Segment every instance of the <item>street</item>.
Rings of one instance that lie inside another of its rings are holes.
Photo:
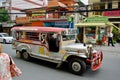
[[[12,56],[12,57],[17,65],[22,71],[23,72],[21,76],[20,77],[16,77],[12,79],[15,80],[119,80],[120,76],[120,68],[119,70],[120,66],[120,44],[116,44],[115,47],[109,46],[110,47],[106,46],[96,46],[95,48],[98,50],[102,50],[104,55],[103,63],[101,68],[98,70],[94,72],[89,69],[82,75],[81,76],[75,75],[69,72],[64,64],[61,69],[57,69],[55,68],[56,64],[51,63],[43,61],[36,59],[34,59],[30,61],[25,61],[21,59],[15,57],[15,50],[12,49],[12,45],[10,44],[2,44],[3,46],[3,52],[7,53]]]

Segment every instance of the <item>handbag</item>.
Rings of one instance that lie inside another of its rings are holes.
[[[11,58],[10,56],[10,72],[12,77],[19,76],[22,74],[21,70],[18,68]]]

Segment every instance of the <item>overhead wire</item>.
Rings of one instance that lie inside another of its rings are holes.
[[[67,6],[67,8],[72,8],[75,10],[69,11],[52,11],[40,12],[36,12],[32,13],[32,12],[28,14],[42,14],[45,13],[43,14],[48,13],[74,13],[87,12],[96,12],[109,11],[120,10],[120,8],[116,8],[106,9],[94,9],[91,7],[95,6],[93,7],[98,6],[104,6],[106,2],[104,1],[100,3],[95,3],[82,6],[78,5],[80,6]],[[20,12],[22,13],[18,12],[10,12],[6,13],[0,13],[1,14],[27,14],[24,12]],[[114,1],[116,2],[112,2],[112,4],[117,3],[119,3],[120,6],[120,1]],[[111,3],[112,0],[111,1],[107,1],[107,3]],[[91,8],[92,9],[88,9],[89,5]],[[80,8],[84,8],[85,9],[80,9]],[[46,8],[47,8],[47,7],[46,6]],[[44,7],[44,9],[45,9],[45,8]]]

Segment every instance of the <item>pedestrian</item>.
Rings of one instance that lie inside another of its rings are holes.
[[[102,37],[102,44],[105,45],[106,43],[106,38],[105,33]]]
[[[108,46],[110,46],[110,43],[114,48],[113,37],[113,33],[109,31],[108,34]]]
[[[2,44],[0,44],[0,80],[12,80],[12,77],[19,76],[20,76],[22,72],[21,71],[15,64],[12,58],[13,57],[11,57],[6,53],[2,52]]]

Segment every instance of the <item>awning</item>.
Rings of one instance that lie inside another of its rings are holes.
[[[106,26],[106,23],[79,23],[74,25],[77,27],[81,27],[94,26],[104,26],[102,27]]]
[[[106,22],[108,23],[79,23],[74,25],[77,27],[83,27],[96,26],[104,27],[108,26],[112,26],[118,29],[119,31],[120,29],[120,28],[119,28],[112,23],[110,22]]]
[[[114,27],[119,30],[120,30],[120,28],[113,24],[109,22],[106,24]]]

